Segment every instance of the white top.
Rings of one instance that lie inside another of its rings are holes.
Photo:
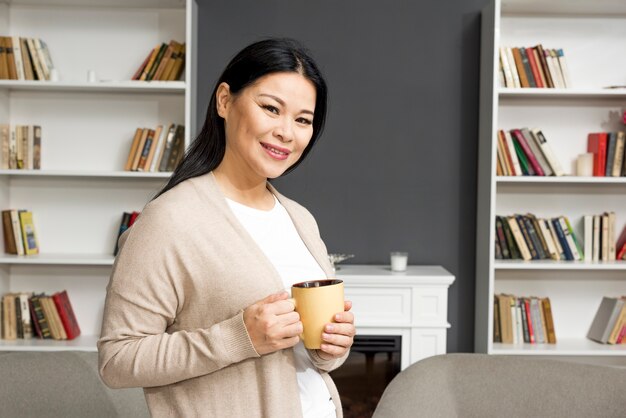
[[[271,210],[267,211],[260,210],[243,205],[230,199],[226,199],[230,207],[240,222],[269,259],[280,275],[286,290],[290,291],[292,284],[304,281],[326,279],[325,274],[305,245],[298,233],[287,211],[274,196],[275,204]],[[294,357],[303,415],[306,418],[336,418],[336,412],[328,389],[323,379],[311,361],[301,341],[294,348]]]

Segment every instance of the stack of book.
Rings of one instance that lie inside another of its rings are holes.
[[[66,290],[49,295],[23,292],[19,293],[7,293],[2,298],[2,338],[9,340],[38,338],[42,339],[71,340],[80,335],[80,329]]]
[[[34,125],[19,125],[11,126],[7,124],[0,124],[1,169],[41,169],[41,139],[42,131],[40,126]]]
[[[603,297],[603,298],[588,332],[587,338],[603,344],[626,344],[626,295],[619,298],[611,297]]]
[[[154,47],[134,74],[131,80],[152,81],[150,80],[170,81],[179,80],[185,68],[185,44],[171,40],[169,44],[161,43]]]
[[[613,177],[626,176],[626,164],[625,147],[626,137],[625,132],[610,132],[592,133],[588,134],[587,149],[588,153],[593,153],[593,176],[602,177]]]
[[[544,49],[541,44],[533,47],[500,47],[500,83],[501,87],[518,88],[566,88],[571,87],[567,63],[562,49]]]
[[[611,211],[596,215],[587,215],[583,216],[584,237],[584,261],[614,261],[623,257],[626,250],[626,243],[621,243],[622,247],[616,247],[616,228],[615,230],[616,217],[615,212]],[[620,248],[620,254],[616,254],[616,248]],[[626,234],[626,227],[621,238]]]
[[[511,216],[496,216],[495,259],[512,259],[535,260],[547,259],[558,260],[583,260],[583,252],[580,241],[576,236],[567,217],[561,216],[550,219],[541,219],[530,213],[525,215],[516,214]]]
[[[528,343],[532,344],[543,343],[556,344],[556,336],[550,300],[548,297],[543,298],[533,297],[520,297],[504,294],[499,294],[494,296],[494,324],[493,341],[498,343],[515,344]]]
[[[132,212],[124,212],[123,214],[121,223],[119,229],[115,247],[113,255],[117,256],[119,248],[119,238],[127,229],[131,227],[141,212],[134,211]]]
[[[537,129],[529,129],[525,127],[520,129],[513,129],[509,131],[501,130],[498,131],[496,175],[501,176],[521,176],[526,175],[535,176],[562,176],[565,174],[559,162],[541,130]]]
[[[156,129],[144,128],[137,128],[132,142],[125,167],[125,171],[162,172],[170,172],[174,170],[184,155],[184,126],[171,123],[168,129],[164,130],[162,125],[157,126]]]
[[[26,255],[33,255],[39,253],[38,241],[34,225],[33,216],[32,212],[25,210],[15,210],[11,209],[2,211],[2,218],[5,253],[9,254]]]
[[[29,38],[14,36],[2,36],[0,39],[0,79],[21,80],[50,80],[50,73],[54,67],[47,44],[43,41],[37,38]]]

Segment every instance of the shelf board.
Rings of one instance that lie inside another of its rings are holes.
[[[511,344],[493,343],[493,347],[490,354],[511,355],[548,355],[571,356],[626,356],[626,344],[617,345],[601,344],[584,338],[566,338],[558,340],[557,344]]]
[[[9,254],[0,254],[0,264],[19,265],[78,265],[101,266],[112,266],[114,261],[113,255],[101,254],[60,254],[49,253],[43,254],[24,256],[13,255]]]
[[[27,170],[12,169],[8,170],[0,170],[0,176],[21,177],[61,177],[92,178],[107,178],[160,179],[166,179],[171,176],[172,172],[143,172],[121,171],[102,171],[80,170]]]
[[[496,260],[493,264],[495,270],[626,270],[626,261],[591,262],[577,261],[534,260],[530,261],[516,260]]]
[[[498,93],[500,98],[612,98],[619,99],[626,98],[626,88],[620,89],[604,89],[600,88],[594,89],[581,89],[572,88],[568,89],[544,88],[499,88]]]
[[[0,351],[84,351],[97,352],[97,341],[99,337],[94,335],[82,335],[72,340],[60,340],[42,339],[34,338],[26,340],[22,339],[10,340],[0,339]]]
[[[572,176],[502,176],[496,176],[496,183],[501,184],[613,184],[622,184],[626,185],[626,177],[594,177]]]
[[[12,91],[35,91],[68,92],[130,93],[184,94],[185,90],[185,81],[114,81],[106,82],[104,81],[91,83],[85,82],[78,83],[74,82],[66,82],[38,81],[28,80],[24,81],[14,80],[0,80],[0,89]]]
[[[595,0],[591,2],[582,0],[553,0],[549,1],[541,0],[502,0],[502,13],[507,14],[534,14],[548,15],[552,14],[565,15],[622,15],[626,14],[626,3],[622,0]]]
[[[103,7],[138,8],[147,8],[151,9],[158,8],[170,8],[179,9],[185,7],[185,0],[8,0],[7,3],[11,5],[46,6],[64,6]]]

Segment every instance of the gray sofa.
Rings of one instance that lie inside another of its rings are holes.
[[[105,386],[99,377],[97,365],[97,352],[77,352],[63,351],[61,352],[0,352],[0,416],[13,418],[44,417],[50,418],[99,417],[130,417],[135,418],[150,417],[142,390],[138,388],[132,389],[112,390]]]
[[[374,414],[374,418],[423,417],[508,417],[626,417],[626,369],[622,368],[575,363],[554,359],[539,359],[528,357],[492,356],[480,354],[448,354],[428,358],[413,364],[395,377],[385,390]]]

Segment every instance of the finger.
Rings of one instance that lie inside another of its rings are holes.
[[[355,327],[351,324],[347,323],[343,324],[335,323],[333,324],[327,324],[324,329],[324,332],[331,334],[344,335],[348,336],[353,337],[356,333]]]
[[[336,334],[322,333],[322,338],[325,343],[341,347],[348,348],[353,344],[353,339],[351,336],[343,335]]]
[[[348,350],[344,347],[338,346],[330,344],[321,344],[320,349],[322,351],[325,353],[329,354],[333,357],[337,358],[343,356],[347,351]]]
[[[350,311],[352,307],[352,301],[348,300],[345,300],[344,303],[344,310],[346,311]]]
[[[294,311],[276,316],[281,326],[285,326],[294,324],[298,322],[300,322],[300,316],[297,312]]]
[[[353,323],[354,321],[354,316],[352,312],[342,312],[344,313],[339,313],[334,316],[334,321],[338,323]]]
[[[298,321],[298,322],[283,327],[276,333],[276,337],[282,339],[296,337],[300,335],[303,331],[303,327],[302,323]]]
[[[280,315],[292,312],[294,312],[295,308],[293,304],[290,300],[279,300],[267,305],[268,312],[272,313],[276,315]]]
[[[267,304],[274,303],[274,302],[287,299],[289,296],[288,292],[285,291],[281,291],[273,294],[271,294],[262,299],[257,302],[259,304]]]

